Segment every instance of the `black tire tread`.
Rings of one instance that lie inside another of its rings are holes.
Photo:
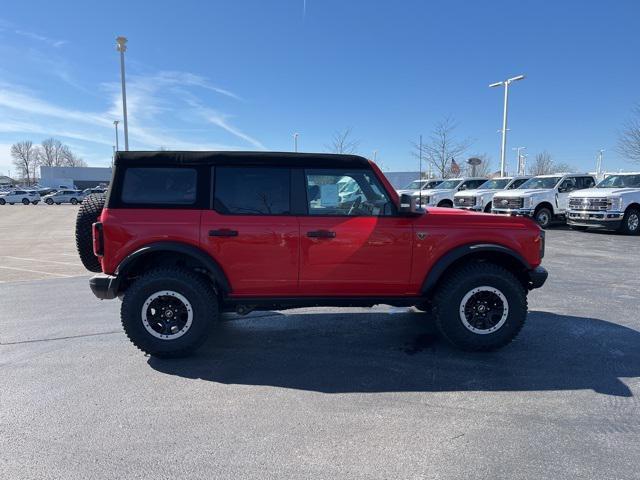
[[[640,214],[640,210],[639,210],[635,208],[630,208],[625,212],[619,231],[622,233],[626,235],[636,235],[640,234],[640,229],[634,233],[634,232],[630,231],[628,227],[628,218],[631,214],[632,212],[636,212],[639,216]]]
[[[190,355],[206,341],[211,327],[215,322],[217,307],[217,298],[211,285],[207,283],[203,277],[192,271],[178,267],[160,267],[148,271],[141,276],[126,290],[121,307],[121,323],[126,335],[133,345],[144,353],[160,358],[178,358]],[[151,281],[165,279],[181,279],[199,291],[203,298],[206,311],[202,313],[205,317],[209,316],[211,320],[209,327],[204,334],[194,338],[192,342],[182,348],[169,351],[163,351],[154,349],[144,342],[145,337],[139,338],[129,326],[128,321],[139,321],[139,312],[134,308],[135,298]]]
[[[90,194],[82,203],[79,209],[76,219],[76,228],[75,232],[76,246],[79,256],[83,265],[90,271],[100,273],[102,269],[99,261],[93,252],[92,224],[97,221],[104,207],[106,196],[103,194]]]
[[[473,275],[496,275],[512,284],[516,288],[520,290],[524,298],[524,303],[525,311],[528,311],[528,303],[525,289],[515,275],[507,269],[496,264],[483,262],[473,262],[458,268],[444,278],[433,297],[433,311],[437,328],[440,333],[449,343],[458,348],[469,351],[491,351],[499,349],[512,342],[520,332],[526,321],[521,322],[512,336],[499,343],[496,343],[490,346],[468,343],[458,338],[453,338],[447,334],[447,330],[443,325],[448,319],[444,317],[439,307],[447,302],[447,296],[451,294],[461,282]]]

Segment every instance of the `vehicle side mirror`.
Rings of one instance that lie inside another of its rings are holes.
[[[400,194],[400,204],[399,213],[404,216],[416,216],[421,214],[416,205],[416,199],[412,195],[406,194]]]

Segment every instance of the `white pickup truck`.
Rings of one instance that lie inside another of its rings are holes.
[[[488,213],[491,212],[493,196],[500,191],[518,189],[522,184],[528,180],[532,176],[517,176],[513,177],[499,177],[488,180],[482,184],[476,189],[460,191],[454,195],[454,207],[456,208]]]
[[[595,188],[574,192],[569,195],[569,204],[567,216],[567,222],[570,227],[577,230],[585,230],[590,227],[617,230],[625,234],[634,235],[640,234],[640,173],[624,173],[609,176],[597,184]]]
[[[571,192],[591,188],[596,184],[595,179],[592,175],[584,174],[552,174],[533,177],[524,183],[516,190],[498,192],[494,195],[492,205],[492,213],[507,215],[518,215],[531,217],[543,228],[547,228],[555,220],[564,219],[568,206],[568,199]]]
[[[453,207],[454,196],[457,192],[476,189],[482,184],[486,182],[487,178],[483,177],[466,177],[464,178],[457,178],[447,179],[443,181],[435,188],[421,194],[421,202],[417,201],[418,206]],[[413,197],[417,197],[416,193]]]

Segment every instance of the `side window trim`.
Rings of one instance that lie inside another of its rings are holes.
[[[339,168],[332,168],[328,169],[320,168],[309,168],[307,169],[299,169],[300,180],[302,181],[303,192],[298,198],[303,198],[304,201],[302,205],[300,216],[321,217],[348,218],[350,215],[340,214],[327,214],[323,215],[310,213],[309,208],[307,177],[309,174],[313,175],[312,171],[325,170],[332,170],[337,171],[353,172],[353,169]],[[372,169],[364,168],[362,171],[369,174],[372,180],[383,195],[386,198],[391,209],[391,213],[386,215],[376,215],[365,216],[374,218],[381,217],[397,217],[399,216],[395,205],[390,198],[389,194]],[[353,217],[364,216],[365,215],[353,215]],[[369,188],[373,190],[370,185]]]

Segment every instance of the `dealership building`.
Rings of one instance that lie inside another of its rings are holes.
[[[39,183],[43,186],[53,188],[58,188],[63,185],[70,188],[74,186],[79,189],[83,189],[108,184],[111,179],[111,168],[91,167],[56,167],[40,166],[40,173],[41,177]]]

